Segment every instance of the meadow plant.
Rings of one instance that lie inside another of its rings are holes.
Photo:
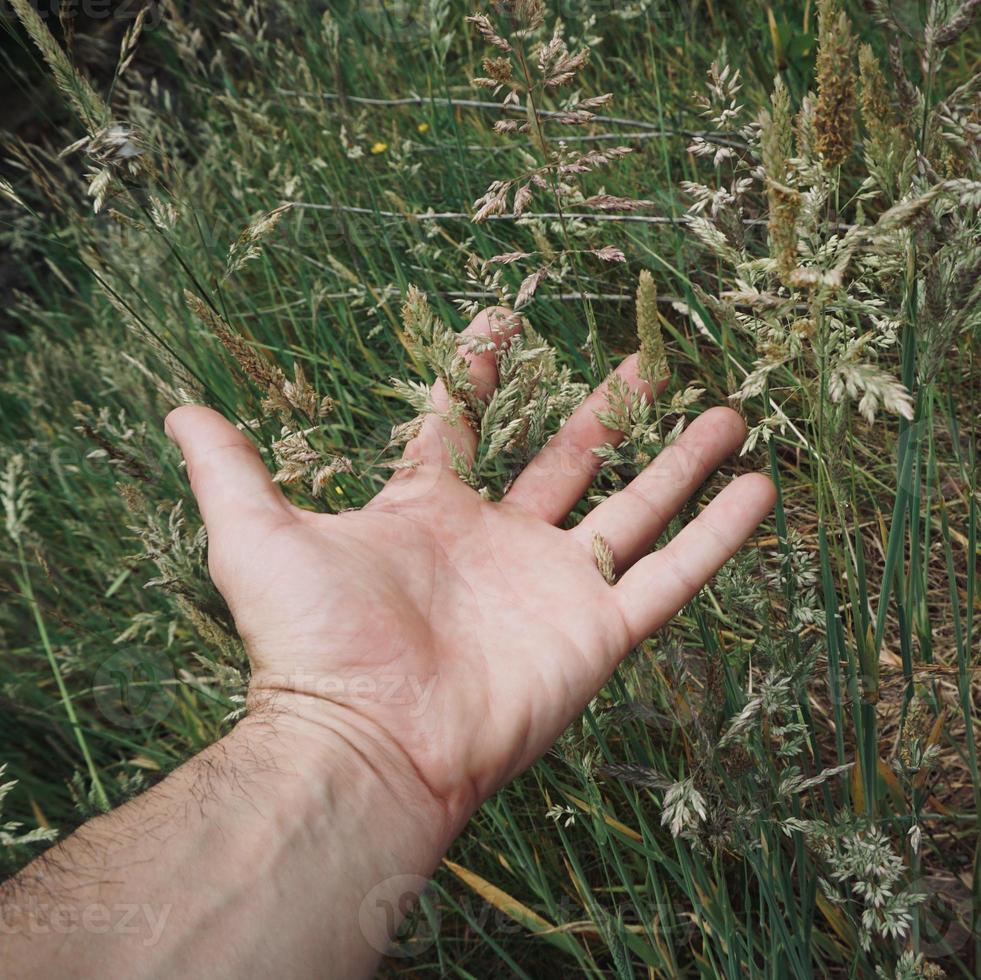
[[[187,504],[183,476],[158,427],[167,407],[203,399],[247,430],[292,500],[325,510],[366,502],[430,411],[481,433],[475,462],[453,459],[459,478],[495,500],[621,354],[637,349],[653,400],[611,382],[600,420],[625,439],[600,448],[591,504],[619,489],[675,440],[702,406],[727,396],[750,426],[739,466],[767,467],[780,491],[774,522],[671,624],[636,650],[544,760],[484,806],[436,882],[443,925],[418,972],[536,976],[573,969],[587,976],[875,976],[895,978],[975,975],[981,914],[981,787],[977,758],[977,486],[971,398],[981,294],[977,79],[965,70],[976,3],[929,2],[923,28],[904,49],[897,4],[873,2],[871,19],[832,0],[803,15],[774,4],[762,34],[775,48],[763,61],[713,25],[711,49],[674,13],[643,2],[560,16],[542,0],[502,0],[479,12],[440,0],[402,23],[339,9],[324,14],[239,0],[212,14],[165,2],[159,33],[143,13],[127,28],[103,82],[88,80],[66,27],[60,41],[27,0],[11,4],[75,117],[60,146],[9,140],[5,242],[31,271],[12,308],[17,319],[1,390],[4,434],[18,449],[3,456],[4,588],[13,598],[0,613],[4,755],[0,852],[11,865],[89,811],[117,803],[213,739],[244,711],[245,659],[229,613],[207,576],[207,538]],[[109,649],[164,656],[177,667],[170,711],[119,738],[87,684]],[[522,326],[507,348],[493,342],[501,385],[487,401],[476,396],[465,369],[460,319],[491,303]],[[782,57],[783,32],[817,46],[796,65]],[[616,577],[609,542],[594,538],[594,560],[608,582]],[[944,924],[948,880],[972,895],[947,911],[962,930]],[[386,32],[402,29],[397,74]],[[433,381],[446,386],[448,406],[432,404]],[[149,45],[160,65],[142,68]]]

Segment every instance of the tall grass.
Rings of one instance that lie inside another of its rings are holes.
[[[556,26],[554,11],[531,1],[497,5],[474,35],[463,3],[340,5],[318,18],[304,5],[235,3],[218,12],[163,3],[163,17],[130,27],[101,88],[20,1],[14,6],[75,114],[70,132],[52,131],[39,146],[9,138],[4,240],[23,277],[4,344],[2,406],[5,524],[0,621],[0,760],[16,787],[1,790],[0,859],[12,868],[38,849],[45,828],[65,832],[91,812],[121,801],[227,730],[241,711],[245,661],[227,611],[206,576],[206,541],[159,420],[172,404],[202,398],[246,425],[295,499],[322,509],[362,505],[378,488],[415,405],[439,358],[400,321],[403,297],[414,285],[444,322],[461,327],[470,305],[515,300],[556,358],[544,435],[607,362],[660,335],[673,378],[650,415],[626,402],[612,406],[631,426],[626,448],[606,456],[592,499],[613,492],[705,406],[730,399],[746,413],[751,438],[734,468],[767,468],[780,490],[775,519],[668,628],[639,648],[544,760],[486,804],[457,844],[388,965],[393,972],[463,976],[878,976],[975,976],[981,960],[981,782],[978,771],[976,353],[979,272],[976,42],[967,29],[974,6],[932,3],[922,26],[876,4],[875,16],[812,5],[568,5],[551,59],[536,60]],[[513,197],[471,223],[490,187],[534,171],[543,178],[516,220]],[[514,442],[466,477],[498,493],[529,446]],[[561,164],[623,145],[634,152],[570,179]],[[491,441],[534,401],[532,390],[487,426]],[[583,52],[568,83],[550,85],[559,58]],[[521,111],[492,107],[515,88]]]

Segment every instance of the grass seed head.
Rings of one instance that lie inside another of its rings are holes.
[[[771,258],[775,260],[777,271],[783,281],[787,282],[797,265],[797,219],[800,208],[800,194],[791,184],[790,162],[793,140],[793,131],[789,93],[779,75],[775,81],[770,110],[761,114],[761,149],[769,209],[768,226]]]
[[[269,397],[275,397],[282,392],[285,380],[283,373],[279,368],[271,364],[247,341],[229,325],[225,319],[194,293],[185,289],[185,300],[190,310],[207,329],[218,339],[246,375]]]
[[[870,44],[862,44],[859,50],[860,103],[863,124],[870,135],[881,137],[890,124],[892,117],[892,105],[884,75]]]
[[[828,169],[839,166],[850,154],[855,138],[855,78],[854,61],[856,44],[847,15],[839,9],[837,0],[819,0],[819,36],[817,62],[817,99],[815,107],[815,123],[818,151]]]
[[[636,295],[636,326],[640,349],[639,358],[639,373],[654,389],[658,382],[668,376],[667,357],[659,319],[657,288],[652,275],[648,270],[641,270]]]
[[[18,18],[51,70],[57,84],[91,135],[109,126],[111,117],[110,108],[94,89],[87,79],[79,73],[52,34],[38,12],[29,0],[11,0],[11,4]]]
[[[613,584],[616,578],[615,567],[615,561],[612,549],[607,540],[600,533],[594,533],[592,540],[593,553],[597,566],[605,581],[609,584]]]

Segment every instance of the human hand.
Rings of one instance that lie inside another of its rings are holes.
[[[728,486],[660,552],[646,554],[677,510],[744,437],[743,422],[729,409],[710,409],[625,488],[568,531],[558,527],[591,483],[600,462],[593,449],[618,438],[597,419],[607,395],[592,394],[497,503],[488,502],[460,481],[450,464],[450,450],[472,456],[476,435],[431,413],[405,452],[415,466],[399,471],[363,510],[325,516],[287,503],[248,438],[207,407],[183,407],[168,415],[167,430],[180,445],[208,532],[210,572],[233,614],[251,660],[250,714],[230,733],[133,801],[87,823],[0,889],[0,910],[16,908],[17,924],[0,937],[4,976],[192,975],[207,963],[208,976],[368,977],[456,833],[481,801],[543,753],[601,686],[627,652],[674,614],[746,539],[772,505],[774,489],[761,475],[745,475]],[[142,908],[163,914],[148,937],[113,928],[95,943],[83,928],[61,935],[44,926],[47,904],[64,896],[68,913],[83,921],[92,909]],[[494,389],[497,360],[487,352],[469,357],[474,390],[484,398]],[[505,343],[517,318],[484,314],[467,331]],[[595,533],[610,545],[622,578],[608,585],[594,558]],[[633,391],[651,396],[629,357],[616,372]],[[438,385],[432,399],[442,411],[450,406]],[[188,868],[201,887],[188,888]]]
[[[743,543],[774,504],[774,487],[764,476],[750,473],[732,482],[679,534],[655,554],[646,554],[687,499],[744,438],[743,420],[729,408],[710,408],[623,490],[604,502],[570,531],[558,527],[585,492],[600,466],[593,448],[619,439],[595,417],[606,405],[604,385],[586,400],[498,503],[484,500],[455,475],[447,443],[472,458],[478,437],[462,422],[454,426],[432,413],[404,454],[417,465],[397,472],[373,501],[360,510],[331,515],[308,512],[286,502],[250,440],[224,418],[206,407],[181,407],[167,416],[167,431],[184,452],[192,487],[208,529],[210,575],[227,601],[252,662],[250,703],[273,702],[302,738],[324,729],[340,736],[371,767],[403,767],[413,773],[446,822],[439,832],[448,839],[486,797],[538,758],[584,707],[627,653],[675,614]],[[490,335],[501,345],[514,330],[516,318],[485,310],[461,336]],[[497,380],[494,353],[466,354],[477,394],[488,398]],[[597,532],[611,545],[620,579],[610,586],[597,568],[592,541]],[[616,372],[633,391],[651,397],[632,356]],[[446,392],[437,384],[433,398],[438,407],[447,407]]]

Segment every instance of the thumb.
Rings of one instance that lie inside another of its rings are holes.
[[[217,412],[202,406],[183,406],[169,412],[164,425],[166,434],[177,443],[185,459],[192,490],[209,533],[213,535],[225,526],[241,526],[243,521],[254,521],[276,516],[282,516],[288,505],[271,478],[269,472],[251,441],[238,429]]]

